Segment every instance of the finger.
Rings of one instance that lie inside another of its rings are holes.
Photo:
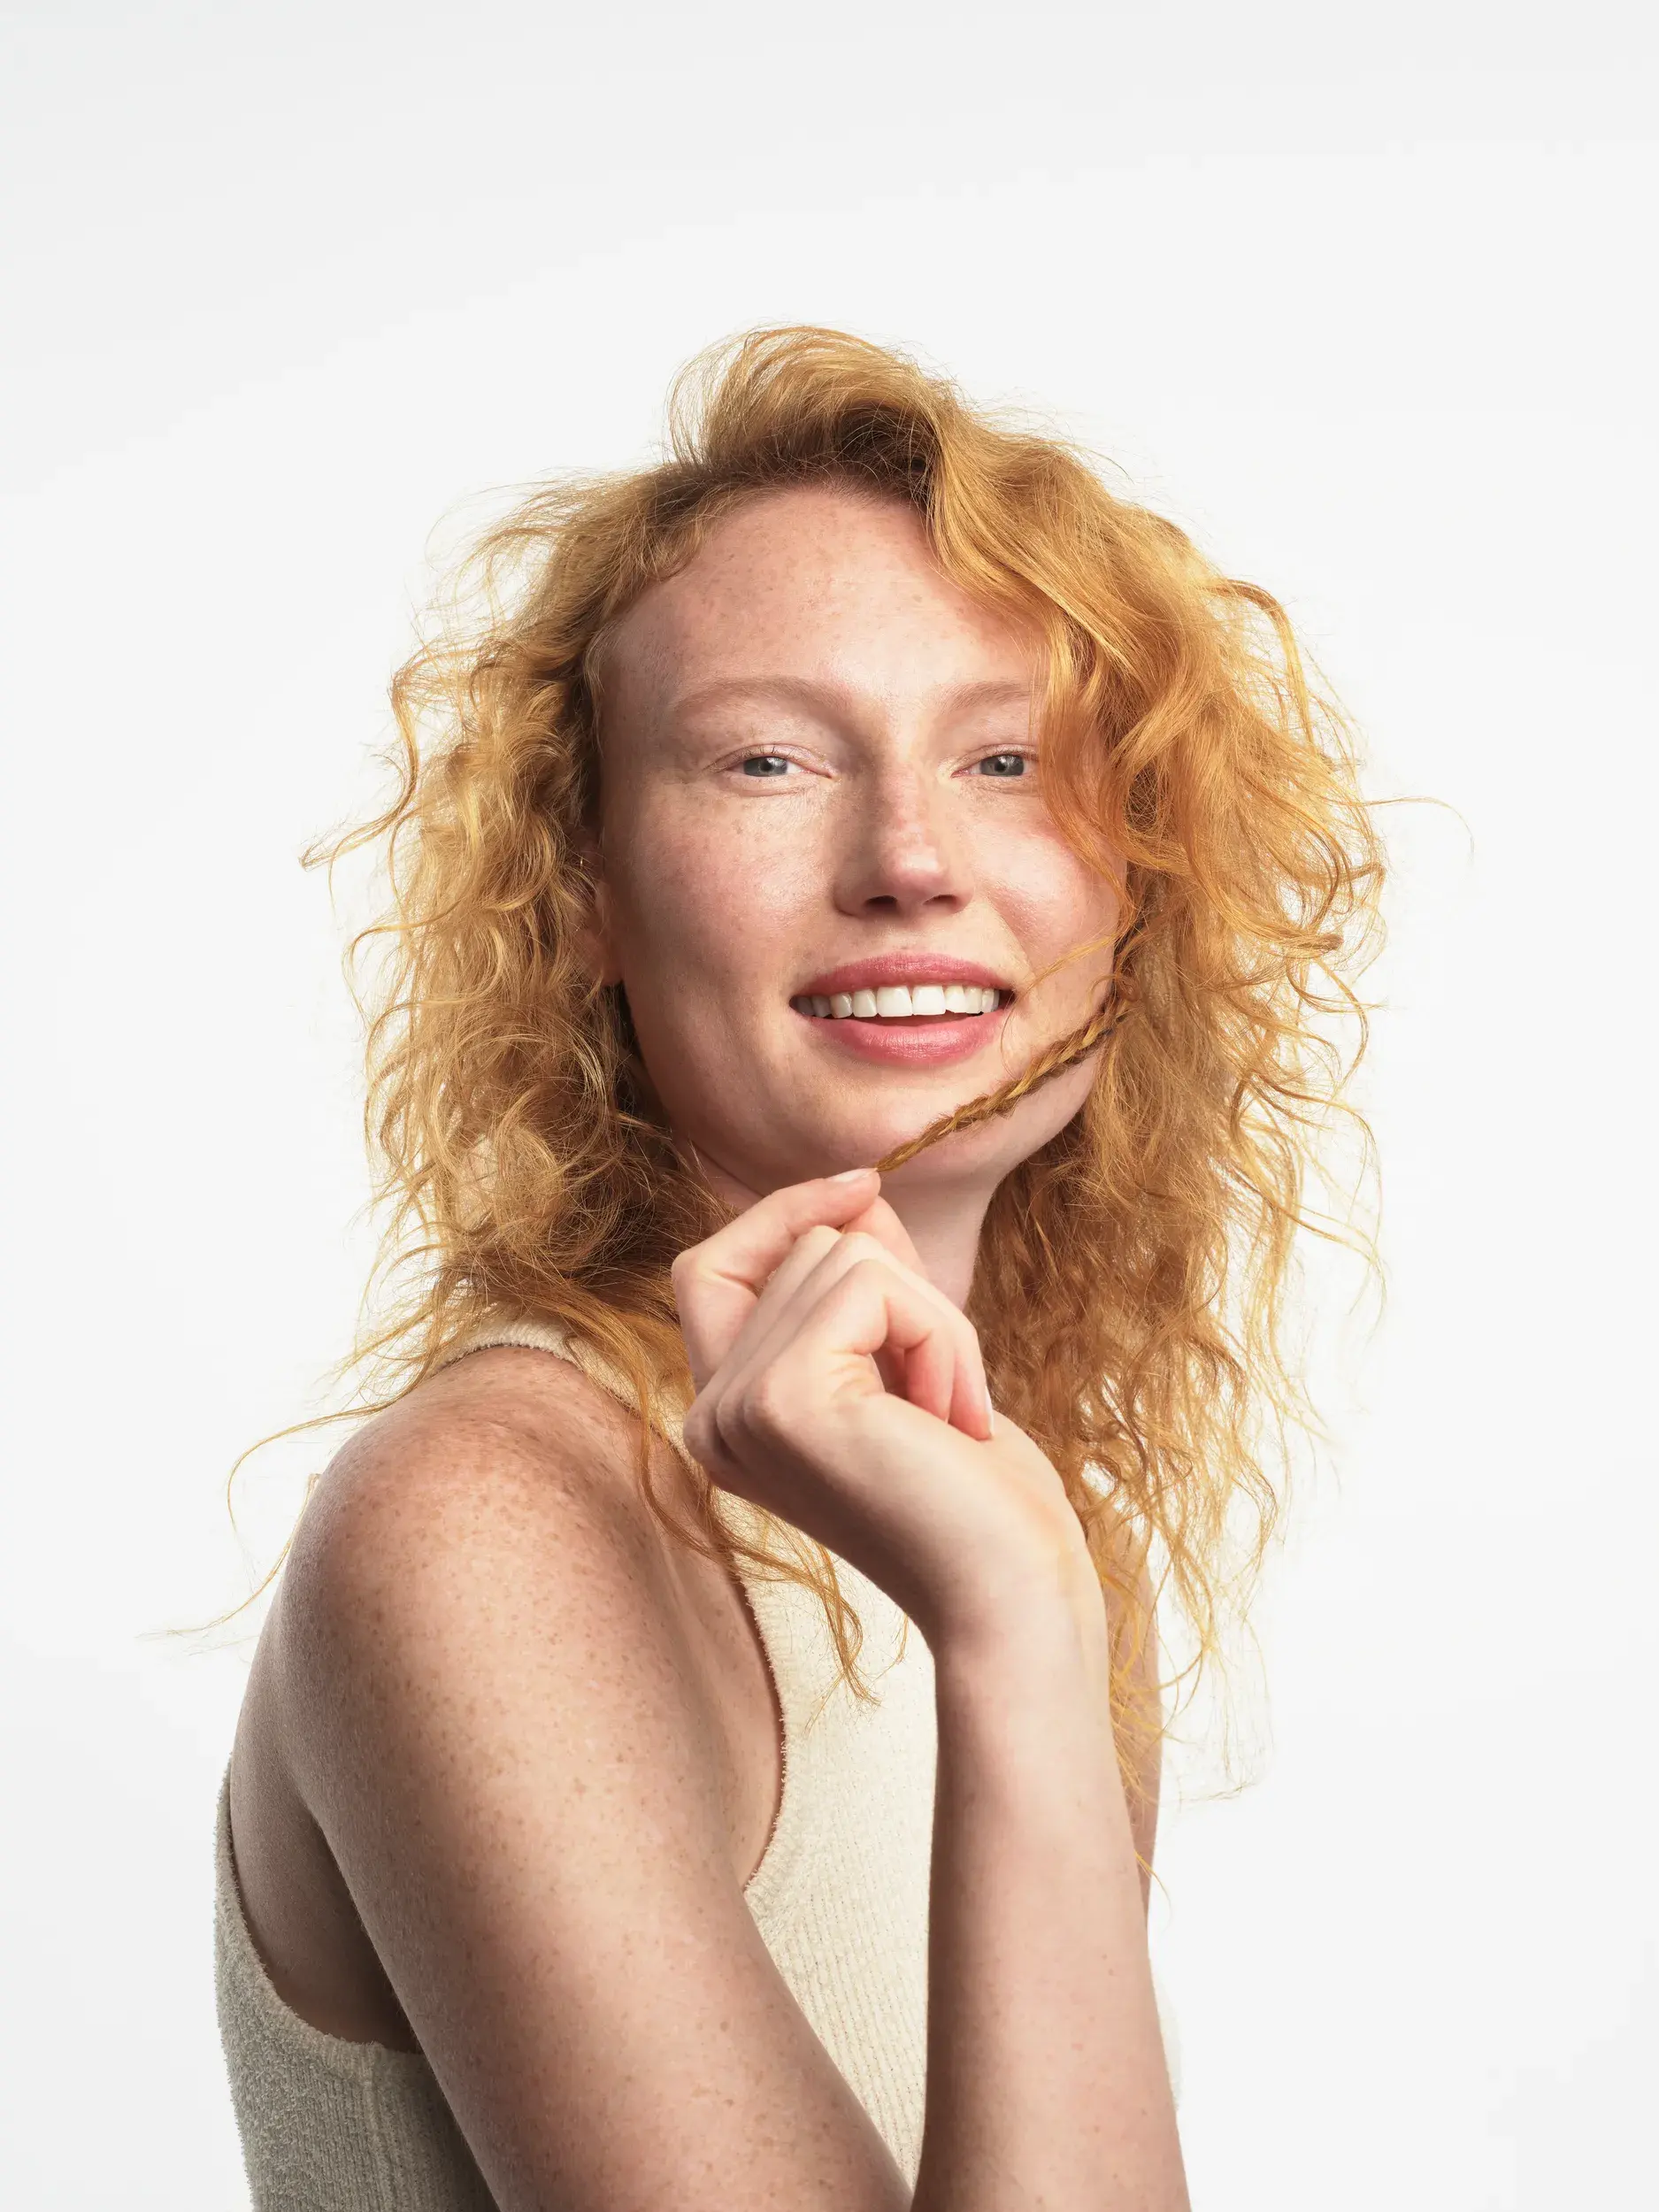
[[[699,1387],[726,1355],[767,1282],[802,1235],[817,1225],[837,1227],[870,1207],[879,1182],[872,1170],[856,1170],[843,1175],[787,1187],[770,1194],[704,1241],[678,1256],[671,1273],[693,1377]]]
[[[979,1440],[988,1440],[990,1407],[980,1351],[971,1325],[944,1301],[950,1312],[941,1329],[917,1345],[893,1346],[902,1373],[895,1394]]]
[[[828,1385],[831,1394],[867,1395],[879,1388],[870,1362],[883,1345],[901,1349],[910,1364],[936,1374],[953,1373],[961,1361],[965,1318],[934,1290],[899,1271],[886,1255],[862,1257],[828,1286],[776,1356],[761,1360],[726,1392],[714,1412],[721,1440],[741,1459],[747,1446],[788,1440],[815,1397]],[[988,1441],[992,1427],[987,1409],[966,1432]]]
[[[820,1223],[801,1235],[760,1290],[733,1341],[725,1350],[714,1371],[703,1379],[687,1419],[687,1437],[695,1455],[718,1475],[715,1460],[702,1445],[712,1441],[718,1451],[713,1409],[737,1377],[769,1357],[789,1340],[798,1318],[797,1295],[803,1285],[842,1243],[844,1233]],[[894,1354],[895,1380],[902,1380],[903,1355]],[[867,1238],[853,1249],[853,1254],[881,1248]],[[838,1262],[836,1272],[853,1262],[844,1254]],[[822,1292],[822,1278],[808,1303]]]
[[[918,1275],[926,1276],[927,1271],[916,1248],[898,1215],[885,1199],[878,1198],[871,1207],[845,1225],[848,1234],[865,1233],[872,1236]],[[906,1395],[904,1356],[897,1351],[885,1349],[875,1356],[887,1390],[897,1395]]]
[[[902,1327],[868,1355],[850,1355],[850,1365],[864,1371],[867,1387],[879,1387],[871,1366],[889,1370],[901,1386],[890,1392],[977,1441],[989,1440],[994,1423],[977,1335],[964,1315],[930,1282],[901,1267],[886,1250],[864,1236],[842,1235],[820,1262],[780,1300],[773,1300],[779,1279],[767,1287],[744,1334],[745,1341],[707,1382],[687,1417],[686,1440],[694,1455],[723,1487],[745,1491],[741,1443],[750,1393],[772,1391],[780,1372],[787,1376],[780,1402],[798,1413],[823,1392],[825,1377],[799,1366],[798,1344],[810,1325],[818,1326],[826,1301],[850,1273],[874,1271],[887,1277],[930,1317],[931,1327]],[[906,1370],[914,1368],[914,1384],[905,1388]]]
[[[989,1400],[977,1335],[964,1314],[922,1274],[905,1266],[870,1236],[850,1230],[835,1238],[810,1268],[803,1270],[795,1256],[769,1286],[727,1363],[724,1386],[741,1392],[748,1379],[783,1356],[838,1282],[860,1267],[883,1270],[902,1283],[936,1316],[936,1330],[914,1349],[901,1342],[877,1345],[872,1352],[886,1387],[982,1441],[989,1436]]]
[[[733,1341],[724,1351],[720,1364],[733,1369],[746,1363],[753,1348],[774,1333],[780,1316],[787,1310],[800,1286],[841,1243],[843,1233],[821,1223],[805,1231],[760,1288]]]
[[[958,1307],[934,1285],[919,1264],[910,1267],[884,1250],[879,1256],[935,1305],[941,1317],[941,1333],[913,1350],[895,1342],[883,1347],[875,1356],[887,1390],[982,1440],[989,1435],[989,1396],[977,1333]],[[872,1257],[856,1227],[844,1232],[833,1271],[837,1278],[863,1259]],[[822,1271],[826,1283],[832,1271],[827,1265]]]
[[[731,1386],[734,1379],[770,1358],[789,1340],[800,1317],[822,1292],[823,1283],[852,1262],[843,1255],[829,1278],[820,1277],[819,1271],[842,1244],[844,1233],[822,1224],[806,1230],[761,1288],[733,1340],[726,1348],[717,1368],[703,1382],[703,1393],[714,1397]],[[815,1289],[800,1303],[803,1285],[817,1277]]]

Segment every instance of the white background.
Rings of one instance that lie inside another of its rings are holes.
[[[165,1637],[234,1603],[272,1555],[326,1439],[254,1462],[234,1540],[222,1484],[245,1443],[323,1404],[367,1265],[354,1020],[335,966],[342,922],[299,849],[375,795],[386,680],[427,587],[426,547],[541,472],[643,456],[672,369],[710,339],[764,320],[820,320],[919,348],[979,396],[1045,406],[1235,570],[1279,591],[1371,741],[1372,789],[1448,801],[1392,818],[1400,869],[1368,1100],[1383,1150],[1390,1306],[1331,1371],[1336,1468],[1307,1490],[1261,1613],[1275,1730],[1257,1787],[1165,1819],[1158,1943],[1185,2039],[1184,2132],[1200,2212],[1537,2212],[1655,2202],[1654,1473],[1650,1405],[1654,407],[1652,59],[1630,25],[1585,6],[1156,8],[884,4],[647,6],[36,4],[5,9],[5,623],[6,1483],[0,1586],[4,2196],[21,2208],[245,2204],[211,2005],[210,1822],[250,1640]]]

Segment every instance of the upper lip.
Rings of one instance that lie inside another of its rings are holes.
[[[848,963],[822,972],[796,987],[794,995],[827,997],[867,989],[925,983],[975,985],[1006,992],[1012,988],[1004,977],[981,964],[943,954],[918,950],[897,952]]]

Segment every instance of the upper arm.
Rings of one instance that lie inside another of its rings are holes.
[[[292,1768],[417,2036],[503,2212],[556,2203],[582,2212],[673,2204],[682,2212],[715,2212],[734,2195],[841,2212],[887,2212],[904,2201],[902,2185],[871,2123],[801,2015],[759,1938],[730,1857],[710,1715],[678,1632],[657,1539],[618,1456],[581,1410],[572,1374],[569,1417],[531,1433],[511,1417],[416,1417],[414,1400],[386,1418],[308,1510],[284,1590],[283,1667]]]

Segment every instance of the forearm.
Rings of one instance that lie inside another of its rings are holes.
[[[1110,1721],[1108,1630],[1097,1593],[1024,1612],[1003,1634],[938,1641],[939,1755],[932,1885],[927,2106],[916,2212],[1181,2212],[1187,2200],[1148,1955],[1141,1888]]]

